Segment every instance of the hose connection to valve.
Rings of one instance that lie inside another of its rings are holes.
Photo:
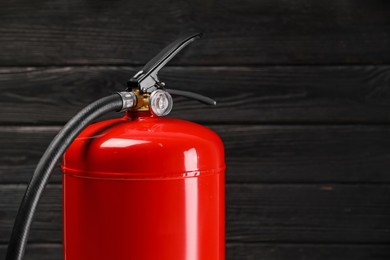
[[[150,111],[154,115],[161,116],[165,116],[169,114],[172,109],[173,105],[173,100],[170,94],[166,91],[159,89],[154,90],[152,93],[141,93],[138,89],[134,89],[130,92],[126,91],[122,92],[116,92],[121,96],[123,104],[122,109],[118,112],[129,111]]]

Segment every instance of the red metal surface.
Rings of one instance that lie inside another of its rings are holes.
[[[202,126],[186,121],[154,117],[140,113],[130,118],[115,119],[93,124],[83,131],[69,148],[63,158],[63,222],[64,260],[70,260],[131,259],[139,260],[225,260],[225,232],[224,155],[222,142],[214,132]]]

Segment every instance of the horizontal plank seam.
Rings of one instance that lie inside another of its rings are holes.
[[[230,122],[216,122],[213,120],[208,121],[188,120],[205,126],[211,127],[216,126],[253,126],[276,127],[282,126],[293,127],[306,126],[310,127],[314,127],[341,126],[350,126],[365,127],[363,126],[372,127],[384,127],[390,126],[390,121],[378,121],[366,122],[362,123],[361,121],[341,122],[334,123],[330,122],[321,121],[299,122],[290,123],[282,122],[263,122],[265,123],[253,122],[238,121]],[[34,128],[32,127],[49,129],[51,128],[60,130],[67,122],[65,120],[62,125],[57,122],[50,124],[46,123],[41,125],[42,124],[32,124],[26,123],[16,124],[13,122],[9,124],[6,122],[1,122],[0,130],[6,128],[24,128],[22,127]]]
[[[287,186],[291,187],[296,186],[311,186],[316,187],[326,185],[325,190],[328,188],[327,185],[344,186],[344,187],[348,186],[353,187],[359,186],[360,187],[371,187],[375,188],[382,187],[390,187],[390,183],[370,183],[364,182],[354,183],[344,182],[346,183],[334,182],[336,183],[328,182],[319,183],[309,182],[297,183],[291,182],[282,183],[270,182],[272,183],[266,182],[247,182],[243,183],[231,182],[226,182],[226,186],[233,186],[231,187],[238,186],[240,187],[245,186],[250,186],[254,187],[259,186]],[[13,188],[17,188],[24,189],[27,187],[27,183],[0,183],[0,188],[6,188],[4,187]],[[62,188],[62,183],[51,183],[46,186],[48,188],[58,188],[58,189]]]
[[[316,246],[320,245],[329,246],[389,246],[390,244],[390,243],[374,243],[360,242],[354,243],[342,242],[338,243],[332,242],[320,242],[316,243],[310,242],[311,243],[299,242],[280,242],[276,241],[264,242],[231,242],[227,241],[226,244],[227,246],[232,245],[254,245],[265,246],[269,245],[276,246],[274,245],[287,246],[292,245],[294,246],[299,245]],[[31,242],[27,245],[36,247],[41,246],[62,246],[62,242]],[[8,243],[0,242],[0,247],[4,247],[8,245]]]
[[[227,240],[226,243],[228,245],[281,245],[309,245],[316,246],[320,245],[333,246],[365,246],[363,245],[372,246],[379,246],[377,245],[384,246],[389,246],[390,244],[385,242],[380,243],[370,242],[352,242],[354,243],[348,242],[310,242],[288,241],[271,241],[255,242],[257,241],[240,242],[233,240]]]
[[[252,182],[244,181],[243,182],[237,181],[230,181],[228,180],[224,183],[227,185],[249,185],[247,186],[256,185],[276,186],[279,185],[281,186],[286,185],[297,186],[302,185],[311,186],[325,185],[354,186],[373,186],[377,187],[382,186],[390,186],[390,181],[336,181],[332,182],[328,181],[314,181],[304,182],[292,181],[286,182],[280,181],[282,182],[274,181],[250,181]],[[11,181],[1,181],[0,186],[12,186],[23,185],[27,186],[28,182],[26,181],[21,182]],[[51,181],[49,185],[61,185],[61,181]]]
[[[228,67],[226,68],[244,67],[252,68],[257,67],[320,67],[324,66],[331,67],[335,67],[343,66],[347,67],[352,66],[389,66],[390,63],[369,63],[363,62],[361,63],[358,62],[354,63],[276,63],[278,64],[270,63],[237,63],[233,65],[229,64],[220,63],[212,64],[197,64],[185,63],[178,65],[167,65],[163,68],[172,67],[203,67],[207,68],[214,67]],[[19,65],[17,64],[6,64],[0,65],[0,68],[5,68],[9,67],[12,68],[35,67],[43,68],[44,67],[100,67],[104,66],[115,67],[140,67],[145,65],[147,61],[144,63],[72,63],[50,64],[35,64],[35,63]]]
[[[297,181],[291,181],[287,182],[281,181],[250,181],[252,182],[246,181],[226,181],[225,183],[229,185],[249,185],[247,186],[256,185],[261,185],[274,186],[281,185],[279,186],[288,185],[297,185],[295,186],[302,185],[312,186],[325,185],[356,186],[376,186],[374,187],[383,186],[388,186],[390,185],[390,181],[333,181],[335,182],[327,181],[306,181],[301,182]]]
[[[224,122],[226,121],[215,122],[215,120],[207,120],[203,121],[197,120],[189,120],[199,124],[207,126],[265,126],[269,127],[276,126],[314,126],[379,126],[390,126],[390,121],[375,121],[367,122],[357,121],[339,122],[317,121],[307,121],[309,122],[301,121],[296,121],[292,123],[288,122],[276,121],[254,122],[240,121],[236,120],[232,122]],[[57,122],[53,122],[53,124],[48,123],[40,124],[30,123],[25,123],[15,124],[15,122],[10,123],[6,122],[1,122],[0,128],[21,127],[35,127],[40,128],[44,127],[51,128],[60,128],[64,126],[68,121],[64,121],[62,125]],[[87,106],[88,102],[84,105]]]
[[[292,67],[300,67],[304,68],[321,67],[328,68],[337,67],[342,67],[346,68],[351,67],[366,67],[370,66],[379,67],[389,67],[390,63],[385,63],[381,64],[375,63],[361,63],[351,64],[345,63],[325,64],[281,64],[260,64],[256,65],[252,64],[238,64],[232,65],[226,64],[200,65],[194,64],[172,65],[166,65],[163,69],[167,68],[174,69],[187,68],[200,69],[204,68],[215,69],[222,69],[237,70],[249,68],[251,69],[255,68],[259,68]],[[93,68],[104,67],[110,68],[115,67],[132,68],[136,70],[145,65],[146,64],[112,64],[106,63],[108,64],[41,64],[7,65],[0,65],[0,69],[15,68],[23,69],[26,68],[34,68],[34,67],[42,69],[47,68],[84,68],[89,67]]]
[[[374,127],[376,126],[381,127],[385,126],[390,128],[390,122],[379,122],[381,123],[373,122],[369,122],[365,123],[359,122],[339,122],[335,123],[321,122],[315,123],[317,122],[304,122],[300,123],[296,122],[292,123],[287,123],[283,122],[279,123],[274,122],[266,123],[249,123],[233,122],[229,123],[225,122],[217,122],[219,123],[204,121],[195,121],[198,123],[209,127],[220,126],[248,126],[271,127],[277,127],[281,126],[296,127],[304,126],[311,127],[338,127],[349,126],[370,127]],[[0,126],[0,131],[27,128],[31,129],[31,131],[38,132],[35,130],[46,130],[59,131],[66,123],[65,121],[64,124],[57,124],[59,123],[51,124],[46,123],[41,125],[39,124],[14,124],[16,123],[8,124],[2,123]]]

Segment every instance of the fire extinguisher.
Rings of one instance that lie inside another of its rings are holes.
[[[22,260],[31,224],[37,205],[51,173],[57,162],[63,154],[63,246],[64,260],[225,260],[225,217],[224,172],[225,168],[223,144],[217,134],[203,126],[187,121],[162,117],[171,111],[173,102],[171,95],[179,95],[198,100],[206,104],[215,105],[215,101],[207,97],[187,91],[167,89],[157,75],[160,69],[184,47],[202,35],[190,34],[175,41],[165,48],[128,81],[126,91],[116,93],[93,102],[82,110],[68,122],[53,140],[39,162],[24,196],[17,215],[8,247],[6,260]],[[124,117],[91,124],[97,117],[112,111],[126,112]]]

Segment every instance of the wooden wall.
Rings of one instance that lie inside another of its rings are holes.
[[[390,1],[362,1],[354,0],[332,1],[288,0],[159,0],[128,1],[80,0],[16,0],[0,2],[0,259],[4,259],[7,243],[19,203],[36,164],[51,139],[65,122],[87,103],[124,87],[126,80],[163,47],[183,32],[202,31],[205,37],[191,45],[162,71],[160,76],[170,87],[197,92],[216,98],[219,103],[216,108],[210,108],[196,102],[177,98],[173,116],[188,119],[207,125],[221,135],[226,147],[227,177],[227,242],[227,260],[390,259]],[[25,259],[61,260],[61,178],[57,169],[41,201],[33,226]]]

